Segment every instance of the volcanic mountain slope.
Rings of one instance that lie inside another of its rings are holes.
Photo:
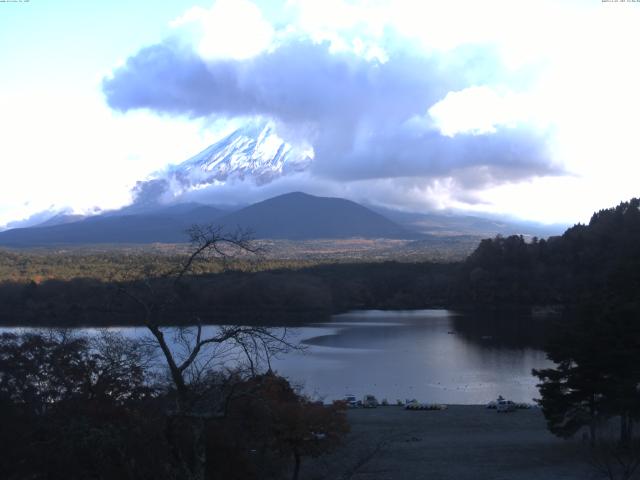
[[[213,207],[195,204],[188,206],[176,205],[158,209],[150,213],[94,216],[74,223],[11,230],[0,233],[0,245],[19,246],[44,246],[48,245],[114,243],[126,244],[139,243],[180,243],[188,240],[185,230],[194,224],[217,224],[230,231],[240,228],[251,230],[256,238],[288,239],[292,240],[334,238],[415,238],[416,234],[401,227],[383,216],[349,200],[337,198],[316,197],[302,193],[290,193],[254,204],[229,214]]]
[[[523,235],[527,237],[537,236],[543,238],[560,234],[570,226],[565,224],[543,224],[510,218],[490,217],[484,217],[459,213],[443,213],[439,212],[421,213],[404,212],[375,206],[371,206],[370,208],[409,230],[432,236],[449,237],[455,237],[460,235],[488,238],[498,235]]]
[[[101,215],[93,216],[77,222],[8,230],[0,233],[0,245],[19,247],[60,245],[101,244],[166,243],[180,243],[188,241],[186,230],[194,224],[212,223],[224,212],[212,207],[192,203],[189,209],[169,207],[157,209],[151,213],[116,215]]]
[[[373,238],[416,238],[416,234],[402,227],[383,216],[354,202],[339,198],[318,197],[299,192],[295,192],[278,196],[252,205],[220,218],[219,222],[229,229],[240,227],[252,230],[257,238],[293,239],[350,238],[354,237]]]

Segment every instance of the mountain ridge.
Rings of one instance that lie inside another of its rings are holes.
[[[353,201],[334,197],[319,197],[300,192],[290,192],[254,204],[220,218],[220,222],[228,228],[235,226],[252,229],[259,238],[293,239],[348,238],[356,237],[375,238],[416,238],[416,234],[398,225],[387,218]]]
[[[390,220],[352,201],[338,198],[319,197],[298,192],[277,196],[230,213],[206,205],[192,204],[186,210],[179,204],[141,213],[118,215],[113,213],[93,216],[77,222],[48,226],[21,228],[0,232],[0,245],[23,247],[70,244],[129,243],[181,243],[189,241],[185,231],[194,224],[216,223],[228,230],[240,228],[252,230],[257,238],[300,239],[325,238],[416,238],[416,234],[404,229]]]
[[[239,228],[252,231],[256,238],[299,240],[366,238],[419,240],[434,237],[448,238],[469,235],[479,238],[493,237],[497,234],[508,235],[518,228],[516,233],[531,237],[535,235],[543,237],[534,229],[478,217],[432,214],[418,214],[381,210],[342,198],[313,196],[302,192],[291,192],[230,211],[195,202],[164,205],[135,205],[79,219],[72,215],[57,217],[34,226],[0,231],[0,245],[15,247],[26,247],[54,245],[183,243],[189,241],[185,231],[194,224],[216,224],[231,232]]]

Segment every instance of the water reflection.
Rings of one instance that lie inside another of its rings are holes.
[[[276,365],[280,372],[294,380],[303,380],[306,391],[329,399],[339,398],[348,392],[360,395],[371,393],[390,400],[414,398],[424,401],[465,404],[485,403],[501,394],[516,401],[529,402],[538,395],[531,369],[550,365],[543,351],[535,347],[545,336],[530,324],[520,330],[526,319],[517,319],[515,325],[503,325],[501,318],[493,325],[490,318],[456,314],[445,310],[422,311],[391,312],[369,311],[335,316],[331,323],[310,326],[300,330],[301,341],[311,347],[305,355],[295,354],[279,360]]]
[[[534,317],[520,313],[492,312],[470,313],[463,315],[452,316],[452,325],[455,332],[471,343],[480,343],[487,347],[518,349],[533,348],[542,349],[547,342],[548,335],[552,331],[556,320],[552,317]]]
[[[421,401],[455,404],[472,404],[485,403],[501,395],[518,402],[530,402],[538,395],[536,380],[531,374],[532,368],[543,368],[551,365],[541,348],[549,323],[516,316],[459,314],[445,310],[423,310],[419,311],[360,311],[334,316],[331,322],[311,324],[291,329],[292,339],[309,347],[303,352],[292,352],[274,360],[273,368],[303,389],[309,395],[326,400],[341,398],[349,392],[358,396],[370,393],[393,402],[397,399],[415,398]],[[145,328],[115,328],[128,337],[141,337],[150,335]],[[80,329],[80,333],[95,334],[97,329]]]

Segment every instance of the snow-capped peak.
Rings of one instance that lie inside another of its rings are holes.
[[[279,177],[289,173],[302,171],[308,169],[313,157],[313,150],[309,148],[294,147],[278,136],[272,123],[265,121],[254,121],[248,123],[196,155],[169,170],[170,180],[176,179],[185,190],[200,188],[205,185],[234,180],[251,180],[259,185],[268,183]]]

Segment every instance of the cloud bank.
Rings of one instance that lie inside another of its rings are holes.
[[[296,177],[301,186],[291,185],[293,178],[262,189],[264,198],[275,189],[315,190],[351,193],[360,197],[369,189],[369,196],[397,206],[421,197],[424,204],[434,206],[443,196],[465,203],[473,202],[475,192],[494,186],[535,177],[562,174],[561,169],[550,159],[548,131],[538,129],[519,119],[518,113],[491,118],[492,109],[499,106],[500,96],[488,94],[512,79],[503,69],[494,51],[487,47],[462,47],[442,53],[422,51],[410,41],[391,34],[377,46],[382,55],[370,55],[371,49],[339,49],[330,41],[319,41],[300,34],[281,36],[252,56],[243,55],[236,58],[204,55],[194,44],[175,37],[139,50],[103,81],[103,91],[110,107],[121,112],[145,109],[161,114],[196,119],[262,116],[277,121],[286,136],[303,140],[313,147],[315,158],[309,173]],[[482,124],[478,128],[461,118],[457,129],[440,121],[447,113],[473,103],[478,94],[482,94]],[[217,198],[224,192],[231,196],[257,188],[249,185],[222,188],[218,185],[213,195]],[[137,185],[139,195],[167,187],[167,182],[156,181],[148,185]],[[193,195],[205,197],[205,191]]]

